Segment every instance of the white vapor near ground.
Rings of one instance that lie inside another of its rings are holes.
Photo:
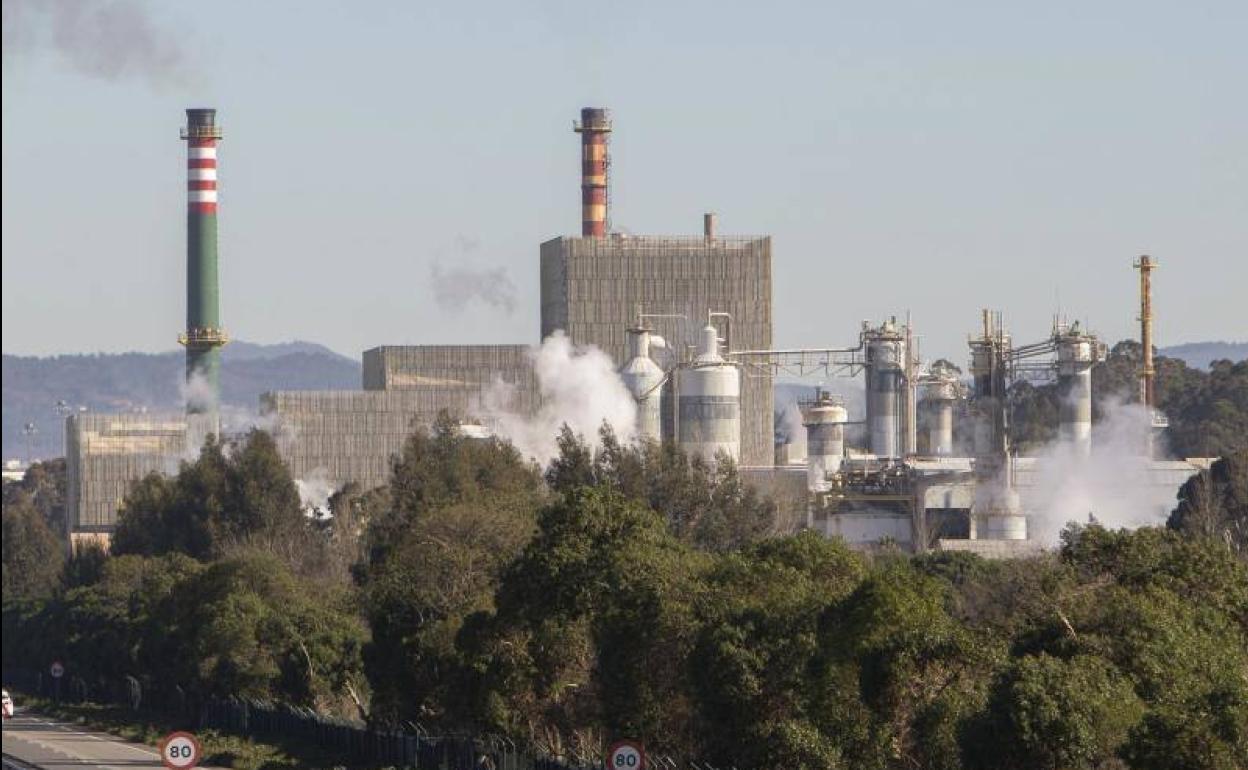
[[[557,332],[545,340],[534,355],[534,366],[542,401],[540,410],[533,416],[519,415],[499,407],[508,402],[506,386],[499,384],[486,398],[486,412],[498,435],[511,441],[521,453],[544,464],[556,456],[558,449],[556,439],[564,423],[592,444],[597,445],[599,429],[604,422],[610,426],[622,442],[629,442],[635,439],[636,406],[631,395],[618,375],[611,357],[597,348],[574,346],[562,332]]]
[[[1069,522],[1088,523],[1090,514],[1099,524],[1109,528],[1130,528],[1164,524],[1169,511],[1174,505],[1177,490],[1149,483],[1149,458],[1144,455],[1150,423],[1146,410],[1138,404],[1106,400],[1101,403],[1102,419],[1094,426],[1092,451],[1089,457],[1079,456],[1070,443],[1060,440],[1049,445],[1036,459],[1035,485],[1026,496],[1025,503],[1031,515],[1029,524],[1032,538],[1046,545],[1056,544],[1061,531]]]

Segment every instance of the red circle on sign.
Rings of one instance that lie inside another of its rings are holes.
[[[192,734],[180,731],[171,733],[160,741],[161,760],[165,767],[174,770],[184,770],[195,767],[198,763],[201,756],[201,747],[197,740]]]
[[[613,744],[609,749],[606,756],[606,770],[646,770],[646,757],[641,744],[630,740],[620,740]]]

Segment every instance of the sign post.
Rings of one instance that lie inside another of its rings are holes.
[[[54,701],[60,703],[61,680],[65,672],[64,666],[60,660],[54,660],[50,666],[49,673],[53,679]]]
[[[608,750],[605,763],[607,770],[646,770],[646,760],[644,751],[640,743],[632,740],[621,740],[614,743]]]
[[[201,758],[201,747],[197,740],[192,734],[180,731],[171,733],[164,738],[160,744],[161,759],[165,767],[174,770],[188,770],[195,767]]]

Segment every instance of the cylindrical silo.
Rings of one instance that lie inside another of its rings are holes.
[[[922,398],[928,454],[934,456],[951,456],[953,452],[953,407],[959,396],[959,384],[956,372],[947,367],[938,365],[922,382]]]
[[[1059,434],[1077,456],[1088,457],[1091,451],[1092,405],[1091,371],[1095,359],[1096,339],[1080,332],[1077,325],[1057,333],[1058,377],[1060,403]]]
[[[894,322],[890,321],[865,333],[867,356],[866,376],[867,388],[866,398],[867,406],[868,438],[871,452],[879,458],[895,458],[900,456],[900,411],[904,381],[905,346],[902,334],[898,331]]]
[[[803,405],[803,423],[807,431],[808,489],[813,492],[825,491],[829,488],[828,476],[839,472],[844,456],[844,427],[847,420],[847,413],[842,399],[819,390],[814,401]]]
[[[686,366],[679,376],[678,399],[678,433],[680,446],[690,456],[699,456],[711,462],[721,451],[735,461],[739,459],[741,435],[740,391],[740,372],[736,365],[725,360],[720,354],[717,330],[709,325],[703,329],[696,358]]]
[[[652,333],[652,329],[642,326],[627,329],[630,353],[629,359],[620,370],[620,376],[637,404],[637,440],[661,441],[661,399],[665,375],[660,366],[650,358],[650,347],[663,347],[663,340]]]

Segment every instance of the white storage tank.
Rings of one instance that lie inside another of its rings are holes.
[[[956,372],[938,362],[932,369],[929,375],[921,380],[921,402],[923,406],[924,425],[927,436],[928,452],[929,456],[953,456],[953,408],[960,395],[959,383]]]
[[[725,360],[720,353],[717,329],[709,325],[703,329],[696,358],[680,371],[678,377],[678,440],[681,447],[690,457],[699,456],[711,462],[721,451],[735,461],[739,461],[741,440],[740,375],[738,366]]]
[[[819,390],[814,401],[803,405],[803,423],[807,430],[807,473],[808,489],[813,492],[826,491],[829,487],[828,476],[839,471],[844,458],[844,427],[847,420],[847,412],[841,398]]]
[[[637,404],[637,437],[639,441],[645,440],[657,442],[661,441],[661,411],[662,387],[665,377],[663,370],[650,356],[651,348],[660,349],[666,346],[663,338],[653,334],[651,329],[640,325],[627,330],[629,345],[629,359],[620,370],[620,376]]]

